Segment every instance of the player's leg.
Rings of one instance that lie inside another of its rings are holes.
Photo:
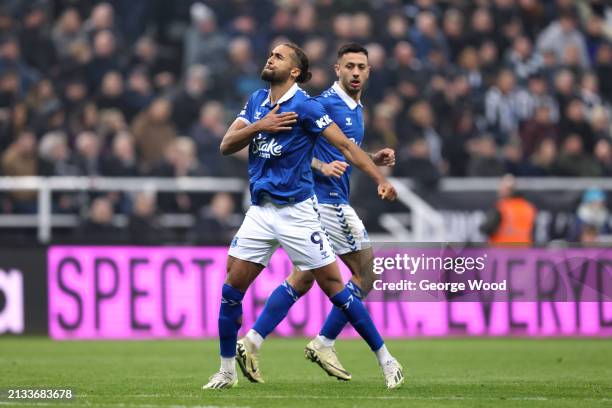
[[[304,352],[307,359],[319,365],[327,374],[343,380],[350,380],[352,377],[349,371],[345,369],[338,357],[334,344],[337,337],[348,322],[348,320],[344,312],[337,307],[333,306],[325,321],[324,325],[318,335],[305,346]],[[371,266],[372,260],[372,252],[371,247],[363,250],[347,253],[339,256],[348,267],[352,274],[351,279],[346,286],[355,298],[363,300],[370,289],[373,281],[370,275],[373,275]],[[385,352],[386,348],[382,348],[381,353]]]
[[[263,309],[253,327],[247,332],[246,336],[240,339],[237,344],[237,359],[244,375],[252,382],[264,382],[258,363],[259,357],[259,350],[264,340],[286,316],[290,308],[300,296],[307,292],[314,282],[314,278],[311,273],[304,272],[311,277],[303,282],[298,286],[286,281],[277,287],[269,296]],[[330,247],[327,251],[320,250],[319,242],[324,235],[314,207],[314,201],[310,199],[301,203],[287,206],[279,206],[276,211],[280,221],[275,227],[278,240],[292,258],[298,258],[309,265],[318,266],[326,262],[331,262],[336,259]],[[315,247],[316,253],[312,252]]]
[[[222,296],[218,324],[219,330],[221,365],[218,373],[214,374],[203,388],[207,389],[230,388],[237,383],[236,362],[236,352],[237,334],[242,322],[242,300],[247,289],[265,266],[278,245],[274,238],[273,231],[270,225],[274,223],[274,215],[262,207],[253,206],[249,210],[241,227],[231,244],[228,255],[227,268],[227,276],[222,289]]]
[[[238,341],[237,349],[238,361],[243,372],[247,378],[254,382],[264,382],[261,372],[257,364],[259,351],[265,339],[280,323],[287,315],[289,310],[297,300],[311,288],[314,283],[314,276],[309,272],[302,272],[294,267],[294,272],[270,294],[263,309],[252,328],[247,332],[246,336]]]
[[[395,388],[403,383],[403,375],[401,366],[386,350],[384,343],[364,305],[359,298],[354,296],[349,289],[343,284],[338,264],[335,259],[330,240],[319,221],[319,217],[315,218],[309,215],[315,212],[318,216],[318,210],[314,199],[310,206],[297,205],[292,209],[291,218],[301,220],[299,230],[294,230],[290,227],[281,229],[281,233],[278,238],[280,243],[288,254],[294,265],[302,271],[311,271],[320,287],[329,298],[335,306],[339,307],[346,316],[348,320],[376,354],[383,369],[388,388]]]
[[[347,266],[351,272],[352,276],[346,286],[356,298],[357,297],[363,301],[371,289],[374,280],[373,267],[373,252],[370,247],[365,249],[339,255],[342,260]],[[333,347],[335,340],[348,322],[344,313],[334,306],[328,315],[319,335],[316,340],[327,347]]]
[[[387,350],[383,340],[375,326],[367,310],[359,298],[353,295],[347,286],[343,286],[337,262],[318,268],[312,270],[319,286],[330,299],[334,305],[340,309],[345,315],[347,319],[360,335],[368,344],[373,352],[375,353],[384,375],[387,387],[390,389],[399,387],[404,382],[403,369],[400,363],[394,358],[390,354]]]

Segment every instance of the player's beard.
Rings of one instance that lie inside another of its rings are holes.
[[[361,85],[359,89],[356,89],[352,88],[351,83],[351,79],[347,79],[349,80],[341,80],[341,82],[347,94],[354,96],[359,95],[363,89],[365,83],[361,82]]]
[[[260,76],[261,79],[272,84],[277,84],[284,83],[288,79],[289,75],[289,71],[285,72],[280,71],[276,70],[267,70],[264,68],[261,73]]]

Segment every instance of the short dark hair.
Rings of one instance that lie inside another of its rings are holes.
[[[283,43],[282,45],[286,46],[290,48],[294,51],[294,55],[297,63],[297,67],[301,70],[300,75],[296,79],[296,83],[304,83],[308,82],[311,78],[312,74],[309,70],[309,60],[307,56],[303,50],[299,46],[294,43]]]
[[[337,58],[340,59],[344,54],[351,53],[361,53],[365,54],[366,57],[368,57],[368,53],[367,49],[360,44],[356,43],[349,43],[342,45],[339,49],[337,54]]]

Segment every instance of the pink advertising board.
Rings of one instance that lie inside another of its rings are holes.
[[[132,339],[155,338],[214,338],[217,334],[217,320],[221,289],[225,275],[227,248],[215,247],[78,247],[56,246],[48,250],[49,332],[53,339]],[[604,336],[612,336],[612,301],[552,302],[548,301],[458,302],[402,302],[389,300],[366,303],[381,333],[388,338],[459,335]],[[308,294],[301,298],[274,333],[280,336],[312,336],[317,334],[331,305],[319,289],[315,286]],[[244,312],[241,333],[249,329],[263,307],[268,294],[290,273],[291,263],[280,249],[246,294],[243,303]],[[356,332],[348,326],[342,336],[357,337]],[[342,266],[343,275],[347,278],[351,274]]]

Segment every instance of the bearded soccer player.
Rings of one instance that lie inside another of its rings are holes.
[[[334,251],[350,269],[352,277],[345,287],[357,298],[363,299],[371,289],[374,276],[372,267],[373,255],[367,232],[363,224],[349,203],[349,186],[351,169],[346,162],[342,152],[324,138],[318,138],[315,145],[312,166],[314,170],[315,192],[318,200],[322,224],[331,241]],[[330,117],[352,141],[361,146],[364,136],[363,113],[360,99],[370,71],[367,50],[359,44],[351,43],[342,46],[338,52],[335,69],[338,80],[330,88],[315,99],[321,103]],[[260,316],[246,336],[238,341],[238,361],[246,377],[255,382],[263,382],[263,377],[259,368],[258,352],[266,336],[271,333],[287,314],[290,308],[298,298],[309,290],[313,283],[312,277],[294,268],[293,273],[270,295]],[[348,321],[340,309],[335,306],[328,316],[319,334],[305,348],[305,357],[316,363],[328,374],[342,380],[351,380],[351,375],[339,362],[333,343]],[[385,148],[370,156],[378,166],[392,166],[396,163],[393,149]],[[392,359],[389,354],[382,353],[378,356],[380,365],[384,368]],[[403,382],[403,376],[395,381]]]
[[[339,270],[331,244],[320,223],[311,168],[314,144],[318,137],[323,137],[339,150],[349,162],[368,174],[378,185],[378,194],[383,199],[395,200],[396,192],[392,185],[383,177],[367,154],[346,137],[325,111],[321,103],[309,97],[297,84],[309,80],[308,60],[303,51],[294,44],[282,44],[273,49],[262,72],[261,78],[270,83],[270,89],[254,91],[244,108],[224,136],[220,148],[222,155],[231,154],[249,146],[249,173],[252,204],[229,249],[227,265],[227,277],[223,286],[219,320],[221,366],[218,372],[211,376],[204,389],[232,388],[237,382],[236,363],[237,334],[242,320],[242,300],[247,289],[265,266],[276,249],[281,245],[301,274],[311,274],[334,305],[338,307],[374,352],[389,356],[384,372],[387,387],[393,388],[402,383],[396,380],[403,376],[401,364],[391,357],[361,300],[343,286]]]

